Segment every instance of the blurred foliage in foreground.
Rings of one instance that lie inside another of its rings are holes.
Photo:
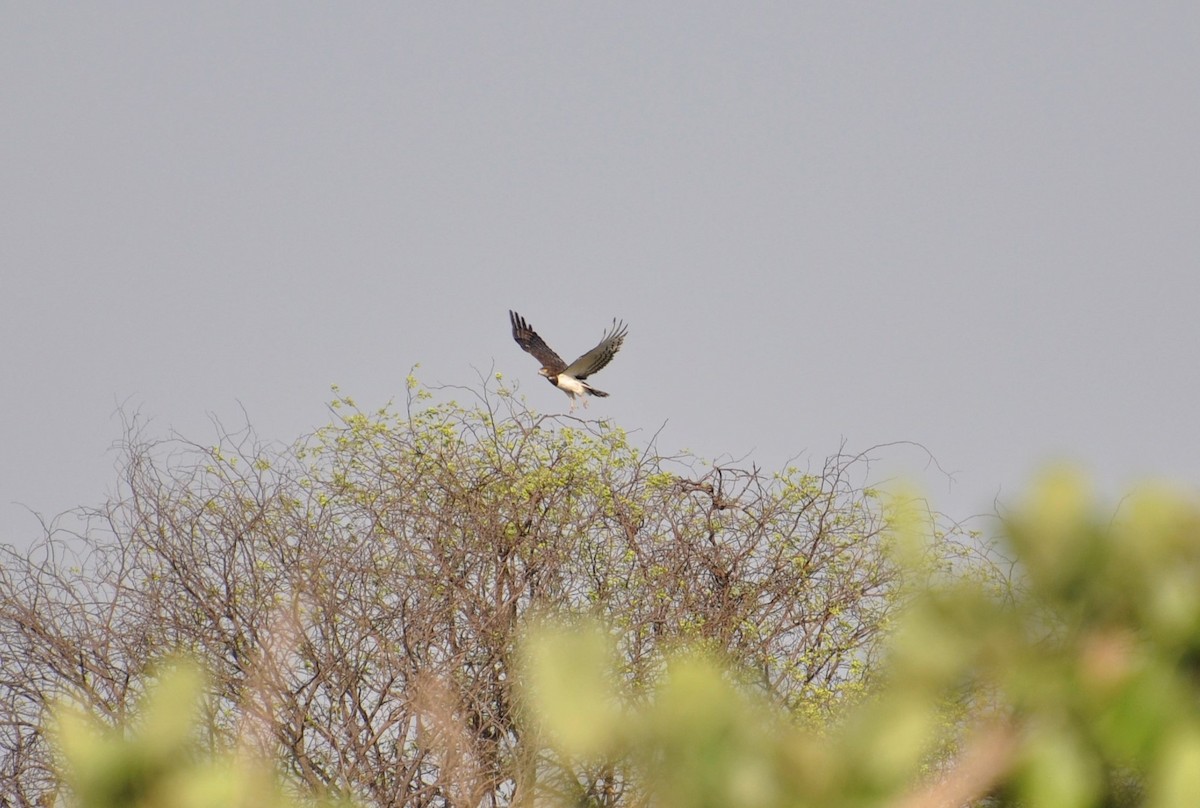
[[[55,710],[53,733],[63,761],[64,779],[76,804],[84,808],[314,808],[339,804],[287,795],[273,768],[249,732],[236,748],[215,756],[204,753],[202,712],[205,678],[194,664],[181,659],[163,666],[163,674],[142,699],[128,725],[115,727],[63,701]]]
[[[109,726],[123,726],[149,689],[160,656],[173,652],[197,660],[207,676],[193,757],[240,749],[246,736],[299,795],[333,794],[367,806],[427,807],[543,804],[550,749],[538,744],[517,707],[517,647],[528,626],[544,616],[590,615],[619,636],[623,687],[650,693],[671,651],[686,644],[739,662],[778,708],[806,724],[830,721],[872,688],[880,651],[911,589],[908,573],[892,560],[889,515],[868,486],[870,456],[844,454],[776,472],[702,460],[686,452],[667,454],[611,422],[538,414],[507,386],[428,391],[412,377],[406,402],[365,410],[343,395],[331,403],[333,422],[288,446],[261,441],[252,430],[218,431],[216,444],[154,439],[131,421],[121,448],[120,484],[103,508],[83,510],[85,529],[77,536],[49,534],[27,553],[0,546],[0,806],[39,804],[61,789],[57,754],[47,738],[48,708],[64,696]],[[926,513],[927,562],[943,570],[967,565],[970,540]],[[555,772],[588,792],[607,774],[555,760]],[[462,405],[444,397],[462,392],[473,398]]]
[[[1022,583],[1004,595],[945,570],[933,571],[898,623],[877,689],[837,722],[811,728],[763,695],[756,680],[724,661],[685,648],[669,657],[653,686],[634,692],[623,674],[618,632],[580,623],[548,625],[531,633],[524,646],[520,699],[526,743],[544,752],[528,758],[528,778],[539,786],[516,795],[513,804],[711,806],[1054,806],[1194,806],[1200,792],[1200,513],[1194,503],[1155,490],[1126,499],[1114,517],[1099,510],[1078,478],[1061,474],[1038,485],[1026,506],[1005,521],[1005,537]],[[129,741],[64,711],[59,738],[72,788],[85,806],[278,805],[280,792],[239,757],[212,764],[189,754],[197,684],[186,672],[164,682],[136,722]],[[568,774],[580,766],[595,772],[587,781]]]
[[[260,806],[268,808],[285,804],[268,768],[249,758],[230,755],[207,758],[199,753],[197,719],[203,680],[194,666],[183,662],[170,668],[143,700],[129,728],[114,727],[68,704],[60,704],[55,713],[54,734],[64,762],[65,780],[79,805],[89,808],[123,808],[127,806],[198,808],[202,806]]]
[[[958,576],[936,575],[899,622],[880,689],[836,725],[819,730],[803,727],[773,708],[728,665],[686,650],[673,657],[651,696],[640,698],[622,691],[608,632],[584,626],[550,628],[534,634],[527,645],[527,698],[545,736],[565,757],[588,761],[613,773],[598,792],[562,795],[564,804],[608,805],[621,790],[634,790],[660,806],[952,806],[967,805],[1081,808],[1088,806],[1194,806],[1200,803],[1200,517],[1195,504],[1156,490],[1128,498],[1114,517],[1099,510],[1078,478],[1063,473],[1044,480],[1021,510],[1005,521],[1004,536],[1022,582],[1019,593],[1000,596]]]

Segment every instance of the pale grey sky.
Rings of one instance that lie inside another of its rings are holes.
[[[509,338],[506,309],[517,308],[565,355],[590,347],[615,315],[631,324],[625,350],[596,381],[613,395],[590,409],[648,437],[666,422],[658,444],[775,467],[792,455],[813,462],[838,449],[906,439],[926,445],[958,482],[928,475],[919,451],[892,450],[884,469],[918,474],[943,509],[963,517],[1017,492],[1046,459],[1074,458],[1112,488],[1152,473],[1195,485],[1200,478],[1197,432],[1200,272],[1200,6],[1194,3],[1019,2],[539,4],[7,3],[0,13],[0,222],[0,441],[0,542],[23,544],[38,532],[32,515],[101,502],[116,482],[110,445],[122,435],[117,407],[141,410],[156,433],[211,439],[210,413],[236,424],[243,406],[262,437],[287,442],[325,421],[331,382],[369,406],[400,396],[412,363],[428,383],[473,384],[476,369],[504,371],[541,411],[563,411],[567,403]]]

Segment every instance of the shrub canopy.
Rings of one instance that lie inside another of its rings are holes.
[[[887,520],[874,495],[861,487],[862,461],[838,455],[813,472],[790,468],[775,474],[660,453],[652,440],[642,446],[611,422],[538,415],[502,387],[467,390],[468,406],[434,396],[412,379],[403,405],[364,412],[347,396],[332,402],[333,423],[290,447],[265,445],[249,430],[221,433],[216,446],[147,439],[133,427],[124,446],[120,494],[92,516],[83,556],[67,554],[69,542],[53,535],[29,557],[9,550],[0,581],[0,746],[5,776],[30,803],[57,786],[43,732],[46,706],[63,695],[113,724],[121,721],[144,690],[155,659],[182,651],[203,663],[212,689],[202,720],[205,747],[217,751],[251,743],[309,791],[345,795],[373,805],[510,804],[536,794],[551,750],[530,741],[514,692],[517,638],[532,619],[585,614],[608,626],[619,654],[619,676],[630,692],[648,692],[672,649],[686,644],[737,665],[739,679],[799,721],[817,725],[862,693],[904,586],[888,551]],[[612,773],[560,758],[557,770],[586,793]],[[931,560],[947,564],[959,548],[942,537],[928,542]]]

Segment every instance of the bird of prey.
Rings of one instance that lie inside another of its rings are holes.
[[[586,378],[606,367],[622,346],[628,328],[614,318],[612,328],[605,333],[600,343],[568,365],[555,353],[520,315],[510,309],[510,316],[513,338],[521,348],[536,358],[542,365],[539,374],[547,378],[549,382],[567,394],[571,401],[571,412],[575,407],[577,397],[582,398],[585,409],[588,395],[607,397],[608,393],[594,388],[586,382]]]

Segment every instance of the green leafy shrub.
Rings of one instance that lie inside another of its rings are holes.
[[[564,804],[610,805],[613,792],[629,788],[663,806],[954,806],[967,804],[1056,808],[1145,805],[1157,808],[1184,808],[1200,802],[1200,512],[1191,500],[1152,489],[1126,499],[1115,517],[1098,509],[1078,477],[1057,473],[1036,486],[1027,504],[1004,521],[1005,546],[1015,563],[1019,586],[1002,591],[960,571],[937,571],[898,623],[876,690],[838,722],[815,729],[776,707],[727,659],[681,650],[647,696],[621,690],[619,676],[605,675],[620,659],[607,653],[614,636],[598,626],[536,630],[526,645],[526,700],[547,745],[569,760],[582,759],[615,774],[609,791],[576,791]],[[921,538],[911,535],[896,544],[911,549]]]
[[[1016,585],[1004,590],[962,567],[920,564],[906,578],[917,591],[897,622],[871,689],[832,720],[813,721],[788,708],[730,653],[681,639],[647,682],[628,677],[627,634],[618,626],[592,619],[541,622],[522,643],[513,721],[522,741],[519,791],[497,805],[655,805],[667,808],[805,806],[1027,806],[1031,808],[1182,807],[1195,805],[1200,788],[1200,511],[1190,499],[1153,489],[1127,498],[1115,516],[1099,509],[1077,477],[1059,474],[1037,485],[1025,506],[1004,519],[1005,547],[1015,563]],[[184,665],[167,674],[122,724],[89,717],[70,706],[58,709],[56,736],[71,800],[88,808],[295,804],[265,761],[261,745],[235,746],[217,754],[202,743],[216,714],[205,706],[203,678]],[[912,523],[897,517],[897,549],[909,560],[923,558]],[[444,761],[451,759],[452,736],[442,735]]]
[[[81,537],[52,536],[28,554],[0,547],[0,779],[18,804],[37,802],[60,787],[46,731],[48,706],[63,694],[110,726],[122,726],[146,691],[161,655],[178,652],[198,661],[209,676],[208,697],[199,703],[197,758],[239,748],[247,731],[298,794],[339,794],[365,805],[429,806],[545,803],[561,793],[600,791],[616,784],[617,773],[552,755],[517,707],[515,649],[524,627],[546,615],[594,615],[618,635],[620,685],[635,694],[647,692],[676,648],[690,646],[741,664],[747,678],[780,711],[814,725],[829,721],[868,690],[892,618],[910,595],[905,571],[889,556],[889,517],[865,482],[866,461],[843,455],[774,473],[665,452],[610,423],[533,412],[496,378],[480,389],[428,391],[413,379],[401,404],[370,410],[341,395],[331,405],[333,422],[289,447],[260,442],[250,429],[219,433],[215,443],[149,439],[132,423],[124,448],[118,496],[86,515],[90,520]],[[951,536],[927,536],[934,567],[955,565],[962,549]]]
[[[54,736],[61,754],[63,772],[69,803],[85,808],[313,808],[319,803],[287,796],[277,780],[273,762],[262,757],[255,748],[244,746],[218,755],[207,754],[201,742],[201,711],[206,681],[193,664],[179,661],[165,666],[164,674],[152,685],[127,722],[115,727],[66,702],[59,703],[54,715]]]

